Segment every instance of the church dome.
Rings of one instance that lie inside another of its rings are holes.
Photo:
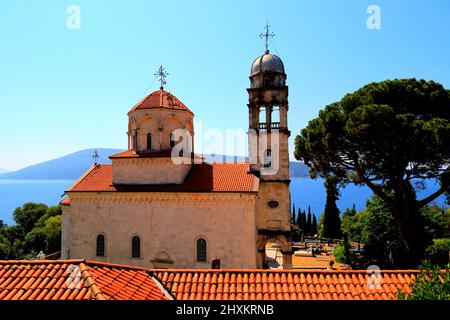
[[[255,75],[261,72],[274,72],[278,73],[283,74],[285,73],[284,66],[282,60],[277,56],[270,53],[267,49],[264,54],[260,57],[256,58],[252,65],[251,70],[251,76]]]

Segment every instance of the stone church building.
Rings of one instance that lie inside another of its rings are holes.
[[[284,268],[291,268],[290,219],[289,163],[288,140],[290,133],[287,120],[288,102],[288,90],[283,62],[280,58],[266,50],[264,54],[256,59],[251,67],[248,108],[249,118],[249,162],[237,163],[208,163],[194,153],[181,154],[185,158],[195,160],[179,164],[173,161],[173,151],[179,141],[174,136],[174,131],[180,128],[194,136],[193,118],[195,114],[175,96],[161,88],[145,97],[128,112],[128,151],[111,155],[112,165],[94,164],[66,191],[68,197],[61,202],[63,210],[62,259],[87,259],[129,265],[160,268],[211,268],[211,260],[220,261],[220,268],[263,268],[265,264],[265,248],[267,243],[278,243],[281,248]]]

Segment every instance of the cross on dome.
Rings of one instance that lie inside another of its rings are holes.
[[[274,37],[275,35],[275,33],[271,31],[270,30],[270,26],[267,21],[265,28],[265,33],[261,33],[259,36],[262,40],[262,38],[265,38],[265,48],[267,53],[269,52],[268,47],[268,41],[270,37]]]
[[[166,77],[170,74],[166,72],[165,68],[161,65],[158,70],[153,74],[158,77],[160,82],[160,87],[161,91],[163,89],[165,84],[166,84]]]

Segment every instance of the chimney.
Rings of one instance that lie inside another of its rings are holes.
[[[212,258],[211,261],[211,269],[220,269],[220,258],[214,257],[216,258]]]

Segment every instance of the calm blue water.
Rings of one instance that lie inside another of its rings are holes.
[[[291,182],[291,201],[293,205],[294,203],[297,211],[299,207],[303,210],[307,210],[309,205],[311,206],[311,210],[317,217],[324,211],[326,196],[326,192],[323,179],[314,180],[306,178],[293,178]],[[351,208],[355,204],[357,211],[364,209],[366,206],[366,202],[372,195],[372,191],[366,186],[359,187],[352,184],[350,184],[340,190],[341,196],[337,203],[338,208],[342,212],[347,208]],[[426,186],[426,189],[418,193],[418,199],[421,199],[439,189],[439,185],[433,181],[429,181]],[[441,195],[434,202],[441,206],[445,204],[445,196]]]
[[[41,202],[50,205],[57,205],[61,199],[63,192],[75,181],[71,180],[0,180],[0,219],[9,225],[13,224],[12,213],[16,207],[21,206],[27,202]],[[291,192],[292,202],[296,207],[306,211],[310,204],[312,212],[318,216],[324,210],[326,194],[322,179],[314,180],[303,178],[293,178],[291,184]],[[353,185],[349,185],[341,191],[341,196],[338,202],[338,206],[341,212],[347,208],[351,208],[354,203],[358,211],[365,208],[366,200],[371,197],[372,193],[368,187],[357,187]],[[428,191],[423,191],[418,194],[420,198],[432,191],[437,189],[438,186],[431,183],[427,186]],[[442,196],[437,199],[437,203],[441,205],[445,203],[445,198]]]
[[[13,221],[12,214],[15,208],[21,206],[27,202],[40,202],[49,205],[57,205],[62,198],[60,197],[64,192],[74,181],[72,180],[0,180],[0,219],[9,225],[14,224]]]

